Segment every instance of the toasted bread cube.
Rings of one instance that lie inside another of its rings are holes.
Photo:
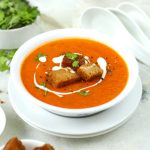
[[[49,144],[44,144],[43,146],[34,148],[34,150],[54,150],[54,148]]]
[[[62,67],[72,67],[73,60],[70,59],[65,56],[64,57],[62,63]]]
[[[73,73],[68,69],[61,69],[59,70],[53,71],[49,71],[46,78],[49,83],[54,87],[59,88],[70,84],[76,82],[80,80],[80,76],[76,73],[75,72]]]
[[[22,143],[17,137],[14,137],[10,139],[7,143],[3,149],[4,150],[25,150],[25,147]]]
[[[89,81],[98,77],[100,78],[103,72],[101,68],[94,63],[91,64],[90,62],[89,64],[85,64],[79,67],[79,70],[78,68],[77,72],[82,79],[86,81]]]

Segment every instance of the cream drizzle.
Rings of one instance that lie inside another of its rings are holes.
[[[40,63],[38,63],[37,67],[36,65],[36,71],[39,67]]]
[[[84,56],[85,61],[85,65],[86,64],[90,63],[90,60],[88,56]]]
[[[46,56],[41,56],[39,59],[40,62],[46,62],[47,58],[46,60]]]
[[[53,72],[54,71],[58,70],[63,69],[62,64],[62,60],[63,62],[64,55],[60,55],[62,56],[55,57],[52,59],[53,63],[58,64],[60,65],[58,66],[56,66],[52,67]]]
[[[37,83],[36,78],[36,73],[34,73],[34,82],[35,86],[42,90],[52,93],[60,97],[63,97],[64,95],[68,95],[80,92],[80,91],[85,90],[89,88],[93,87],[101,83],[102,81],[105,77],[107,73],[107,63],[105,59],[101,57],[100,56],[97,60],[97,62],[100,67],[103,71],[102,78],[96,83],[92,85],[82,88],[79,89],[72,92],[58,92],[48,89],[50,88],[44,87],[42,86]],[[52,58],[55,60],[57,60],[57,59],[56,59]],[[39,65],[40,64],[36,65],[39,66]],[[58,61],[59,60],[60,60],[59,58]]]
[[[52,60],[53,62],[57,64],[62,62],[62,61],[64,57],[64,55],[60,55],[62,56],[54,57]]]

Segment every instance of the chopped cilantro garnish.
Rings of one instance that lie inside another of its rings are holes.
[[[39,61],[40,58],[47,55],[40,53],[39,53],[35,59],[35,61]]]
[[[40,84],[41,86],[46,87],[46,83],[44,82]]]
[[[65,56],[70,59],[73,60],[75,60],[78,56],[78,54],[70,53],[66,53]]]
[[[17,50],[12,49],[14,50],[7,50],[9,51],[4,50],[0,50],[0,71],[5,71],[10,69],[10,66],[9,65],[16,51]]]
[[[88,96],[90,94],[89,91],[80,91],[79,94],[83,96]]]
[[[79,67],[79,61],[75,60],[74,62],[73,60],[72,67],[76,67],[74,68]]]

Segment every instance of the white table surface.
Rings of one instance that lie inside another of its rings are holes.
[[[137,110],[127,123],[116,130],[107,134],[91,138],[81,139],[72,139],[62,138],[50,135],[42,132],[30,126],[20,119],[16,113],[15,113],[10,104],[7,92],[7,85],[9,77],[9,72],[0,73],[0,99],[4,101],[4,104],[0,104],[6,113],[7,121],[6,127],[3,133],[0,137],[0,145],[3,145],[10,137],[16,136],[23,139],[26,138],[35,139],[50,143],[58,150],[150,150],[150,111],[150,68],[140,63],[139,64],[140,72],[140,76],[142,80],[143,88],[143,94],[141,102]],[[82,1],[82,9],[91,6],[114,7],[124,0],[80,0],[80,4]],[[150,16],[150,0],[130,0],[130,2],[133,2],[142,8]],[[76,0],[77,4],[79,0]],[[58,0],[56,1],[62,1]],[[79,11],[82,12],[82,10]]]

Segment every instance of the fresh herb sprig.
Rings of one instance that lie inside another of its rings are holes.
[[[40,84],[41,86],[46,87],[46,82],[44,82]]]
[[[82,96],[87,96],[91,93],[88,91],[81,91],[78,93]]]
[[[0,50],[0,69],[1,73],[2,71],[6,71],[10,69],[10,63],[16,51],[16,49],[12,49],[14,50]]]
[[[75,60],[74,62],[73,60],[72,67],[77,68],[75,67],[79,67],[79,61]]]
[[[23,0],[1,0],[0,3],[0,29],[13,29],[22,27],[33,23],[39,14],[40,14],[37,8],[38,7],[31,7],[27,1]]]
[[[73,60],[75,60],[78,56],[78,54],[72,53],[66,53],[65,56],[70,59]]]

